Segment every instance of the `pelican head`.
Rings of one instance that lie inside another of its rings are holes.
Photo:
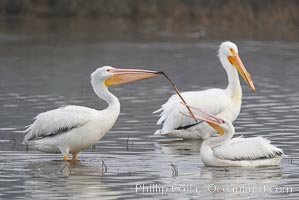
[[[236,68],[238,72],[249,86],[254,92],[256,91],[255,87],[251,78],[251,76],[246,69],[240,57],[239,57],[237,45],[229,41],[227,41],[222,43],[221,43],[218,54],[220,59],[223,64],[224,68],[234,67]]]
[[[221,136],[232,131],[234,132],[234,128],[231,122],[228,120],[223,119],[207,113],[202,113],[204,114],[200,116],[196,116],[197,119],[202,120],[205,122],[219,133]]]
[[[148,79],[159,75],[159,72],[155,71],[146,70],[134,69],[120,69],[109,66],[103,66],[94,71],[91,75],[92,80],[99,80],[103,82],[106,87],[123,84],[140,80]]]
[[[202,120],[217,131],[220,135],[223,135],[228,132],[234,131],[234,128],[232,124],[229,120],[225,120],[221,118],[215,116],[211,114],[200,108],[191,106],[186,104],[183,104],[193,109],[198,111],[202,114],[200,115],[195,115],[195,118],[198,120]],[[182,114],[189,117],[194,117],[189,114],[181,112],[181,114]]]
[[[206,122],[206,123],[217,131],[221,136],[223,135],[230,130],[230,127],[228,125],[228,121],[222,119],[215,116],[201,116],[203,117],[198,117],[201,119]]]

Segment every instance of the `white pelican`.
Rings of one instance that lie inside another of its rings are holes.
[[[80,106],[71,105],[52,110],[38,114],[35,118],[35,120],[26,130],[27,134],[24,139],[24,144],[29,146],[37,150],[49,153],[61,153],[64,160],[68,160],[68,154],[71,153],[73,161],[77,159],[77,154],[81,151],[93,145],[107,133],[112,128],[118,117],[120,112],[120,104],[118,98],[108,91],[108,87],[114,85],[122,84],[139,80],[151,78],[156,76],[159,74],[154,71],[131,69],[119,69],[108,66],[104,66],[94,71],[91,75],[91,84],[94,91],[97,96],[107,102],[108,106],[106,109],[99,111],[91,108]]]
[[[205,112],[206,111],[198,110],[204,113],[200,116],[196,116],[197,118],[206,122],[210,126],[218,132],[220,136],[216,137],[211,137],[205,140],[202,144],[200,152],[200,156],[203,162],[207,166],[213,166],[217,167],[228,166],[239,166],[244,167],[249,166],[253,167],[279,165],[280,161],[282,160],[283,152],[280,148],[275,147],[274,145],[270,144],[270,141],[262,137],[258,137],[248,138],[239,137],[231,139],[235,132],[234,126],[232,125],[231,121],[217,117]]]
[[[237,117],[241,109],[242,91],[239,79],[238,72],[255,93],[255,87],[249,74],[243,64],[238,54],[238,47],[233,43],[228,41],[221,44],[219,50],[218,55],[221,63],[227,73],[228,79],[228,85],[226,89],[221,89],[215,88],[202,91],[193,91],[181,93],[187,104],[192,106],[199,107],[214,115],[225,118],[233,122]],[[193,119],[180,114],[180,112],[186,112],[187,110],[185,106],[180,103],[181,101],[177,94],[170,97],[166,103],[162,105],[160,109],[154,112],[155,113],[161,112],[157,125],[164,123],[162,129],[156,130],[155,135],[163,135],[163,136],[189,139],[205,139],[215,133],[215,130],[214,130],[204,123],[197,122]]]

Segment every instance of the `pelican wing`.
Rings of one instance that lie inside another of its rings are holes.
[[[274,145],[270,144],[270,141],[262,137],[247,138],[237,137],[239,138],[234,138],[225,144],[221,146],[217,147],[214,148],[214,155],[219,158],[221,159],[232,160],[253,160],[267,158],[271,158],[279,156],[283,154],[283,151],[279,148],[275,147]]]
[[[85,107],[79,106],[73,106],[69,106],[63,107],[45,112],[39,114],[34,118],[35,120],[26,130],[27,134],[24,139],[25,142],[31,140],[45,137],[59,134],[61,133],[70,131],[70,130],[84,125],[89,122],[96,110]]]
[[[210,89],[205,91],[195,92],[191,92],[193,91],[181,93],[187,104],[194,107],[198,107],[206,111],[211,114],[216,115],[224,111],[231,101],[229,97],[224,90],[218,89]],[[172,95],[166,103],[162,105],[160,109],[154,112],[155,113],[161,112],[160,118],[157,123],[158,126],[164,122],[162,132],[170,131],[191,125],[195,123],[194,119],[183,115],[179,112],[189,113],[188,112],[187,108],[181,104],[182,100],[176,95]],[[197,111],[192,110],[194,114],[200,115],[201,113]]]

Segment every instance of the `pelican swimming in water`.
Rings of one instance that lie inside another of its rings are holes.
[[[232,138],[235,132],[234,126],[232,125],[231,121],[214,116],[204,111],[198,110],[204,113],[200,116],[195,116],[200,120],[202,120],[218,132],[220,136],[216,137],[210,137],[205,140],[202,144],[200,152],[200,156],[203,162],[207,166],[213,166],[217,167],[228,166],[239,166],[244,167],[249,166],[253,167],[264,166],[268,166],[279,165],[282,159],[283,153],[281,149],[276,147],[270,143],[270,141],[262,137],[244,138],[242,137]]]
[[[215,88],[202,91],[193,91],[181,93],[187,104],[195,107],[199,107],[214,115],[225,118],[233,122],[237,117],[240,112],[242,99],[242,91],[239,79],[238,72],[255,93],[256,90],[250,75],[244,66],[238,54],[238,48],[234,43],[228,41],[221,43],[218,53],[218,57],[228,76],[228,85],[226,89],[221,89]],[[181,100],[177,94],[170,97],[166,103],[162,105],[160,109],[153,113],[160,113],[160,118],[157,123],[158,126],[163,123],[163,127],[155,132],[155,135],[163,135],[163,136],[189,139],[205,139],[212,135],[216,131],[204,123],[197,122],[193,119],[180,114],[180,112],[186,112],[187,110],[185,106],[181,104]]]
[[[79,152],[93,145],[107,133],[112,128],[120,113],[120,103],[117,97],[110,93],[108,89],[109,86],[117,85],[150,78],[157,76],[159,72],[145,70],[129,69],[119,69],[108,66],[104,66],[94,71],[91,75],[91,84],[94,91],[97,96],[107,102],[108,106],[107,108],[101,111],[86,107],[71,105],[52,110],[38,114],[35,118],[35,120],[26,130],[27,134],[24,139],[24,144],[34,149],[49,153],[61,153],[64,160],[68,160],[68,153],[72,154],[72,159],[76,160]]]

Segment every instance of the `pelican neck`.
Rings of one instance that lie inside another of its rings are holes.
[[[111,93],[106,85],[104,85],[104,82],[98,81],[94,80],[96,79],[91,79],[91,84],[94,91],[97,96],[101,99],[105,101],[108,105],[108,107],[104,110],[111,112],[115,112],[119,114],[120,110],[120,103],[117,97]]]

